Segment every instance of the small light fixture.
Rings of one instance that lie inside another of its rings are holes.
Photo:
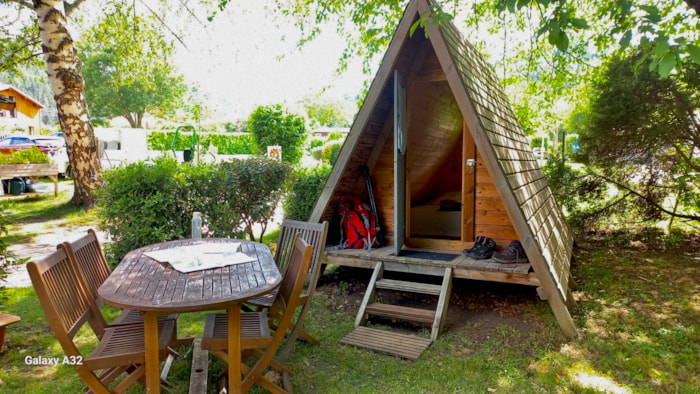
[[[470,168],[475,168],[476,166],[476,160],[474,159],[467,159],[466,162],[466,166]]]

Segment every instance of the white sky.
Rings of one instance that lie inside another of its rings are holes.
[[[327,89],[323,97],[346,100],[352,111],[357,97],[361,92],[364,80],[371,77],[362,74],[359,60],[352,64],[349,70],[338,76],[335,72],[345,42],[336,34],[333,25],[323,29],[321,36],[310,42],[300,50],[295,46],[299,35],[298,28],[284,18],[274,18],[263,8],[268,1],[245,2],[245,8],[231,4],[210,23],[201,24],[193,23],[183,39],[188,48],[178,46],[175,62],[188,82],[197,83],[217,121],[230,121],[246,118],[259,105],[282,103],[293,112],[302,113],[296,104],[302,98],[318,94]]]

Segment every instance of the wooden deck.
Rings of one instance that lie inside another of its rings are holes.
[[[456,258],[450,261],[430,260],[393,255],[393,247],[382,247],[370,251],[354,249],[336,250],[327,250],[323,258],[323,263],[345,266],[373,269],[376,262],[381,261],[385,263],[385,270],[390,271],[442,276],[445,268],[453,267],[453,277],[458,278],[537,286],[542,285],[529,264],[507,264],[499,263],[491,259],[483,260],[475,260],[456,251],[436,250],[432,249],[423,251],[458,254]]]

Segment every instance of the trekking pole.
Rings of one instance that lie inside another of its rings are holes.
[[[377,210],[375,199],[373,193],[372,183],[368,166],[362,166],[360,169],[363,176],[365,176],[366,182],[371,208],[377,219],[376,227],[377,231],[377,236],[378,244],[381,245],[383,244],[383,239],[381,231],[381,227],[379,221],[379,216]]]

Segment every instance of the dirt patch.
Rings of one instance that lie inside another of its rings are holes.
[[[483,342],[495,336],[500,327],[507,326],[519,332],[534,332],[540,330],[538,323],[528,316],[527,310],[535,304],[546,303],[538,298],[535,287],[460,279],[454,279],[449,306],[449,312],[443,331],[465,333],[475,342]],[[340,267],[320,277],[316,290],[330,299],[334,309],[339,313],[354,314],[358,312],[373,270],[347,267]],[[389,291],[380,291],[379,298],[386,303],[434,310],[437,303],[437,296]],[[371,323],[390,326],[394,330],[408,334],[414,334],[421,331],[429,331],[431,327],[402,321],[387,321],[386,319],[372,318]],[[385,273],[385,277],[389,277],[393,279],[431,281],[439,282],[442,278],[390,273]]]

